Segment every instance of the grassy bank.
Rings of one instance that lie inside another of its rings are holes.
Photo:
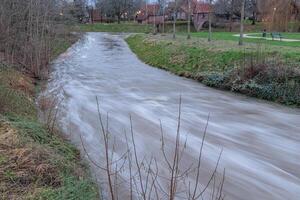
[[[81,161],[79,152],[70,144],[56,131],[49,131],[44,125],[39,122],[37,115],[37,109],[35,104],[36,86],[36,81],[27,74],[19,71],[17,67],[0,63],[0,199],[45,199],[49,200],[68,199],[97,199],[98,195],[97,188],[94,183],[90,180],[87,168]],[[57,55],[65,50],[71,45],[74,40],[64,40],[57,43],[53,52]]]
[[[153,25],[149,24],[139,24],[135,22],[121,22],[120,24],[116,23],[101,23],[87,24],[83,24],[79,25],[76,29],[84,32],[112,32],[123,33],[121,32],[130,33],[150,33],[154,31]],[[178,21],[176,24],[176,31],[179,32],[186,32],[187,30],[187,22],[185,21]],[[173,30],[173,26],[172,22],[166,22],[165,25],[165,32],[170,34]],[[191,26],[191,32],[195,32],[194,26]],[[162,27],[160,28],[161,30],[159,31],[162,31]]]
[[[104,23],[86,24],[82,24],[77,27],[80,30],[84,32],[117,32],[122,33],[120,32],[133,33],[150,33],[153,29],[154,28],[150,25],[144,24],[131,23],[125,22],[127,23],[123,22],[119,24],[117,23]]]
[[[258,42],[263,43],[267,45],[286,46],[289,47],[300,47],[300,39],[300,33],[282,33],[282,36],[286,39],[292,39],[299,40],[299,41],[295,42],[274,41],[270,40],[261,39],[251,38],[244,38],[245,42],[252,43],[256,43]],[[212,38],[215,40],[225,40],[238,42],[239,41],[239,37],[233,36],[240,33],[218,31],[220,32],[213,32],[212,34]],[[208,32],[204,31],[200,32],[195,32],[191,34],[193,37],[206,38],[208,37]],[[261,37],[263,33],[257,32],[253,33],[246,33],[252,36],[259,37]],[[270,33],[269,32],[268,37],[271,39]]]
[[[191,40],[187,41],[185,36],[179,36],[176,40],[172,40],[170,36],[136,34],[131,36],[126,39],[130,47],[137,55],[140,59],[149,64],[172,72],[178,75],[183,76],[197,80],[209,86],[241,93],[251,96],[290,105],[300,106],[300,51],[299,47],[288,47],[284,46],[274,49],[272,45],[249,43],[240,48],[234,41],[220,40],[209,43],[204,39],[195,37]]]

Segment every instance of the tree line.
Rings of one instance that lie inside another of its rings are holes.
[[[78,12],[74,3],[66,0],[1,0],[0,9],[0,59],[10,64],[15,64],[21,66],[35,77],[40,78],[42,77],[51,58],[55,52],[55,42],[59,38],[66,37],[68,24],[76,22],[76,15]]]

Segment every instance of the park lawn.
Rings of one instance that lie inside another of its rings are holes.
[[[281,46],[296,47],[300,47],[300,41],[299,42],[292,42],[276,41],[272,41],[261,39],[248,38],[244,38],[245,43],[246,42],[255,43],[259,43],[263,44]],[[212,35],[212,39],[215,40],[227,40],[239,42],[239,37],[233,36],[240,33],[234,32],[213,32]],[[300,39],[300,33],[282,33],[283,37],[289,39]],[[208,38],[208,32],[206,31],[202,31],[200,32],[195,32],[191,33],[192,37]],[[255,33],[248,33],[251,34],[257,34]],[[187,33],[182,33],[185,34]]]
[[[174,41],[171,35],[153,35],[137,34],[129,36],[126,40],[132,50],[140,59],[146,63],[172,72],[178,75],[197,80],[209,86],[241,93],[251,96],[290,105],[300,106],[300,53],[299,48],[284,46],[280,48],[273,48],[270,44],[265,49],[254,43],[248,43],[243,46],[239,46],[235,41],[229,40],[215,40],[210,43],[205,39],[194,36],[191,40],[187,40],[185,35],[178,35]]]
[[[150,25],[144,24],[140,24],[128,22],[121,22],[120,24],[116,23],[101,23],[87,24],[83,24],[79,25],[79,29],[84,32],[114,32],[123,33],[121,32],[130,33],[148,33],[152,31],[153,29],[154,28]]]

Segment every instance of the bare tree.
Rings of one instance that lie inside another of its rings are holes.
[[[177,126],[175,142],[171,155],[168,155],[166,151],[166,144],[162,122],[160,120],[161,142],[161,157],[147,156],[139,157],[138,153],[139,151],[136,142],[132,117],[130,115],[130,137],[128,137],[125,130],[126,152],[118,158],[114,158],[115,142],[111,140],[112,136],[110,132],[108,123],[109,119],[107,114],[105,123],[101,114],[98,99],[97,100],[97,106],[100,129],[104,144],[104,153],[105,161],[102,165],[94,161],[90,156],[86,148],[82,136],[81,139],[83,149],[91,163],[99,169],[106,173],[107,180],[106,184],[108,188],[109,198],[112,200],[118,199],[120,194],[118,188],[121,184],[124,188],[128,188],[129,200],[138,199],[146,200],[155,199],[167,199],[171,200],[180,199],[186,199],[190,200],[203,199],[209,187],[212,190],[210,200],[217,200],[224,199],[223,188],[225,173],[224,171],[220,181],[217,185],[217,171],[222,153],[221,151],[216,162],[216,164],[207,182],[204,187],[200,187],[200,174],[203,152],[209,121],[209,116],[208,116],[203,135],[196,164],[193,163],[182,170],[182,162],[187,145],[187,139],[182,140],[181,127],[181,99],[180,97],[178,112]],[[161,173],[157,162],[159,160],[165,161],[168,173]],[[195,182],[189,182],[187,186],[185,179],[190,176],[196,177]],[[122,171],[129,176],[122,176]]]
[[[12,63],[20,65],[32,73],[34,77],[41,78],[47,70],[46,67],[54,53],[54,45],[57,38],[63,36],[65,32],[64,22],[68,19],[64,16],[68,14],[62,12],[67,10],[65,8],[72,4],[62,1],[34,0],[2,0],[0,6],[0,50],[5,56],[6,61]]]
[[[163,22],[162,27],[162,33],[166,32],[165,31],[165,14],[166,4],[167,0],[158,0],[158,2],[160,6],[160,13],[163,17],[163,19],[162,24]]]
[[[174,4],[173,13],[173,39],[177,38],[176,37],[176,28],[177,14],[177,5],[178,7],[177,3],[178,5],[178,0],[175,0]]]
[[[191,0],[188,0],[188,34],[187,39],[190,39],[191,38],[190,34],[190,30],[191,18]]]
[[[141,5],[145,2],[142,0],[97,0],[96,4],[99,10],[100,8],[103,13],[101,14],[105,14],[108,17],[117,18],[117,22],[120,23],[122,18],[125,18],[131,15],[134,15],[137,10],[140,9]]]

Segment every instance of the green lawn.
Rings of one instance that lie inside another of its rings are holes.
[[[80,30],[86,32],[115,32],[138,33],[148,33],[152,31],[153,29],[152,25],[140,24],[127,22],[123,22],[119,24],[117,23],[101,23],[89,24],[85,24],[79,25]]]
[[[245,42],[254,43],[258,43],[274,45],[280,46],[299,47],[300,47],[300,42],[293,42],[275,41],[271,41],[263,39],[245,38],[244,37]],[[213,32],[212,35],[213,39],[216,40],[227,40],[239,42],[239,37],[235,37],[234,35],[240,33],[228,32]],[[282,33],[283,37],[289,39],[300,39],[300,33]],[[194,37],[207,38],[208,36],[208,32],[204,31],[202,32],[194,32],[190,34]],[[255,33],[245,33],[248,34],[257,34]],[[181,34],[185,34],[187,33],[183,33]]]

